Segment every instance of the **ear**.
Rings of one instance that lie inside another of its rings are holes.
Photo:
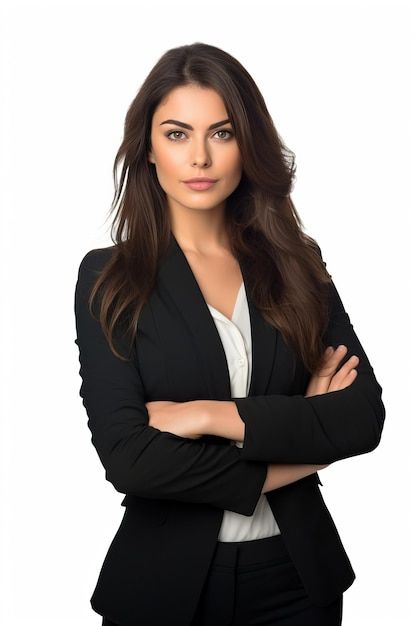
[[[148,153],[148,161],[151,163],[155,163],[155,161],[152,150],[151,149]]]

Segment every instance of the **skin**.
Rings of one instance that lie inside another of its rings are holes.
[[[242,163],[239,149],[231,123],[225,123],[212,130],[207,129],[210,125],[227,119],[228,115],[222,99],[214,90],[193,85],[174,88],[155,110],[152,120],[151,133],[151,149],[148,155],[149,162],[154,163],[158,180],[166,195],[172,231],[182,249],[198,253],[208,254],[217,252],[227,246],[224,212],[227,198],[239,184],[242,174]],[[192,190],[182,181],[201,176],[219,179],[210,189],[203,192]],[[183,122],[192,126],[194,130],[186,129],[177,124],[163,124],[168,118]]]
[[[151,147],[147,158],[155,167],[158,180],[166,195],[172,232],[184,252],[202,256],[206,259],[220,254],[229,248],[226,234],[224,213],[227,198],[239,184],[242,174],[242,160],[231,122],[226,122],[228,115],[222,98],[213,90],[192,84],[173,89],[155,110],[152,120],[151,133]],[[189,402],[153,401],[145,404],[149,415],[149,425],[162,431],[197,440],[205,434],[215,435],[244,442],[244,424],[233,401],[196,400]],[[339,346],[335,352],[330,346],[317,372],[311,377],[306,393],[307,397],[341,389],[351,384],[357,375],[355,368],[360,360],[354,355],[335,373],[347,350],[346,346]],[[269,464],[263,493],[292,482],[327,466],[306,464],[294,465]],[[205,176],[219,180],[208,190],[203,192],[191,190],[183,181],[197,176]],[[192,129],[186,128],[176,123],[163,123],[167,120],[176,120],[190,125]],[[220,121],[225,123],[209,130],[210,125]]]

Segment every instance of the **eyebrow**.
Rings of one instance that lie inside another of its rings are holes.
[[[174,124],[190,130],[194,130],[192,126],[183,122],[177,120],[169,119],[161,123],[160,125],[166,124],[171,123],[169,124]],[[208,130],[210,130],[218,127],[227,123],[231,123],[229,119],[227,119],[211,124],[208,128]]]

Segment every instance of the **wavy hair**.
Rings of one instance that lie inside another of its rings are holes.
[[[99,320],[112,352],[121,359],[126,358],[115,348],[115,329],[123,324],[132,344],[135,339],[140,314],[155,285],[159,262],[170,241],[170,226],[166,195],[159,183],[154,166],[148,160],[153,113],[163,99],[176,87],[192,84],[213,89],[221,96],[232,124],[242,160],[242,176],[239,184],[226,201],[225,221],[232,253],[239,261],[245,260],[248,269],[250,293],[254,303],[266,321],[281,331],[285,340],[295,351],[311,374],[318,366],[324,351],[323,336],[328,323],[328,284],[331,280],[321,256],[320,248],[314,239],[303,232],[304,226],[290,197],[296,170],[294,153],[286,147],[275,127],[262,95],[251,76],[235,58],[218,47],[198,42],[170,49],[161,56],[144,81],[127,111],[122,142],[115,157],[113,175],[115,191],[110,211],[114,213],[111,232],[114,248],[112,256],[94,283],[89,299],[90,312]],[[99,291],[101,296],[97,318],[93,312],[93,302]]]

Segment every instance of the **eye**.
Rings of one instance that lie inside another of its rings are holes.
[[[164,135],[171,141],[181,141],[181,138],[175,137],[173,136],[176,135],[185,135],[184,131],[174,130],[169,132]],[[229,135],[230,136],[221,138],[219,139],[226,141],[230,140],[234,135],[234,134],[231,130],[227,129],[222,129],[217,131],[216,130],[215,136],[219,133],[228,133]]]
[[[177,139],[171,138],[171,135],[178,134],[182,134],[184,135],[183,131],[178,131],[172,131],[166,134],[167,137],[172,141],[177,141]]]
[[[227,140],[230,139],[234,136],[234,134],[231,130],[227,129],[223,129],[216,132],[219,133],[229,133],[229,137],[224,138]]]

